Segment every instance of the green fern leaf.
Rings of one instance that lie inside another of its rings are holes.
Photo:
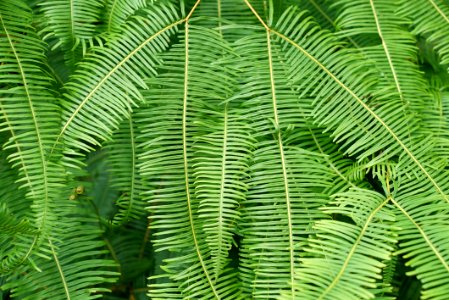
[[[27,249],[15,255],[3,258],[2,262],[1,271],[5,272],[27,261],[34,249],[50,232],[55,225],[54,206],[60,194],[59,190],[64,181],[63,170],[55,160],[49,160],[49,153],[56,137],[59,120],[59,110],[54,96],[50,92],[52,84],[51,79],[44,73],[45,47],[29,24],[32,18],[30,10],[23,2],[16,0],[8,0],[0,2],[0,47],[3,57],[0,67],[0,77],[7,79],[7,83],[0,91],[0,127],[10,135],[10,140],[2,147],[8,151],[14,151],[7,157],[13,167],[19,169],[19,177],[20,187],[26,189],[26,197],[32,201],[31,208],[33,212],[32,223],[39,234],[29,241]]]
[[[336,214],[352,218],[354,224],[336,220],[320,220],[315,223],[316,236],[310,239],[305,249],[306,253],[301,260],[301,264],[296,273],[296,279],[293,283],[293,288],[297,291],[298,299],[355,299],[369,299],[374,298],[374,289],[379,285],[375,282],[380,278],[380,272],[384,266],[383,261],[391,258],[393,248],[392,246],[396,241],[393,233],[391,224],[394,220],[394,216],[386,206],[390,199],[372,191],[359,189],[353,189],[347,192],[337,195],[333,205],[325,208],[325,213]],[[291,299],[292,294],[284,293],[282,299]]]
[[[398,14],[406,16],[412,20],[414,27],[414,33],[425,36],[427,40],[431,43],[440,56],[441,64],[449,64],[449,4],[443,0],[413,0],[412,2],[400,0],[401,8]]]
[[[128,23],[122,34],[113,39],[103,48],[94,48],[79,65],[71,79],[65,86],[66,93],[63,102],[63,125],[57,138],[58,141],[63,140],[67,146],[76,151],[80,149],[90,151],[94,145],[99,145],[104,141],[110,139],[113,130],[117,129],[120,121],[128,117],[132,108],[138,101],[143,101],[139,88],[147,88],[143,80],[154,75],[156,61],[155,54],[165,49],[168,45],[168,38],[185,19],[178,19],[177,13],[172,6],[166,6],[160,7],[155,5],[147,13],[145,17],[136,17]]]
[[[155,230],[153,242],[158,251],[170,250],[171,257],[165,259],[162,268],[172,283],[176,283],[184,297],[209,299],[214,298],[222,298],[236,293],[237,282],[235,274],[225,269],[219,274],[213,274],[216,265],[211,259],[212,254],[222,257],[225,253],[212,253],[208,246],[206,231],[212,230],[216,236],[227,236],[231,223],[221,228],[216,227],[217,214],[204,207],[205,203],[203,198],[203,210],[200,201],[204,194],[200,179],[195,186],[195,162],[191,161],[193,153],[192,143],[197,140],[208,141],[201,126],[194,124],[199,115],[218,115],[211,109],[226,100],[234,92],[233,80],[223,57],[230,50],[217,32],[187,23],[184,33],[180,38],[182,44],[175,45],[171,51],[162,57],[163,63],[160,68],[160,76],[148,81],[151,88],[146,98],[150,106],[140,112],[141,134],[138,139],[142,141],[143,152],[140,157],[141,163],[140,171],[149,189],[145,194],[149,202],[149,207],[152,213],[151,226]],[[174,285],[163,282],[151,285],[150,297],[159,297]],[[241,157],[230,155],[227,163],[239,167]],[[196,160],[197,175],[205,174]],[[236,213],[231,211],[226,218],[232,220]],[[205,54],[202,50],[205,46],[209,51]],[[225,199],[213,199],[219,203]],[[226,203],[231,203],[232,198],[228,198]],[[218,171],[218,182],[222,171]],[[198,197],[194,194],[197,187]],[[221,145],[220,156],[223,152]]]

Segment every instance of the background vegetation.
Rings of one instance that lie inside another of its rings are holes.
[[[215,299],[423,299],[446,300],[449,294],[449,92],[449,3],[445,0],[307,0],[275,1],[221,0],[175,1],[127,0],[1,0],[0,5],[0,277],[1,299]]]

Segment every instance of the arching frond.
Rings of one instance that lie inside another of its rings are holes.
[[[398,8],[395,2],[379,0],[361,1],[350,1],[342,0],[334,4],[342,7],[342,12],[338,19],[338,26],[343,30],[339,33],[347,36],[369,34],[379,35],[379,44],[363,48],[363,54],[374,61],[375,65],[380,71],[380,79],[378,88],[381,93],[388,94],[389,98],[398,97],[401,101],[405,111],[410,111],[416,115],[426,107],[431,97],[422,73],[418,67],[417,60],[418,49],[413,35],[407,30],[408,20],[395,14]]]
[[[374,300],[412,299],[445,300],[449,294],[449,150],[449,3],[445,0],[263,0],[0,0],[0,299],[48,300],[199,299],[245,300],[249,299]]]
[[[223,299],[236,293],[237,282],[234,273],[224,270],[219,274],[213,274],[215,266],[210,255],[221,255],[209,249],[206,231],[212,230],[216,236],[221,235],[225,236],[233,230],[228,228],[232,223],[213,229],[217,220],[217,214],[207,208],[201,184],[202,178],[198,178],[196,185],[194,179],[195,165],[200,168],[199,161],[212,163],[205,158],[192,161],[193,156],[192,146],[193,142],[208,141],[201,126],[195,124],[199,114],[221,116],[212,109],[224,101],[234,92],[234,81],[223,57],[230,50],[217,31],[188,24],[180,37],[181,43],[174,46],[171,51],[162,57],[164,63],[160,68],[160,76],[148,82],[150,89],[146,96],[149,107],[141,110],[138,122],[142,124],[139,139],[143,148],[140,170],[149,189],[145,194],[149,201],[152,227],[155,232],[153,241],[157,251],[170,250],[170,257],[165,259],[162,267],[172,284],[163,281],[150,286],[149,297],[158,297],[170,292],[174,282],[183,296],[188,298]],[[238,154],[233,155],[229,152],[227,163],[239,168],[241,159]],[[226,195],[227,199],[212,199],[218,203],[232,203],[233,199],[231,195]],[[235,212],[228,212],[225,218],[231,221]],[[199,168],[196,174],[201,177],[206,174]],[[222,171],[218,170],[218,181]],[[222,144],[220,155],[224,154]],[[207,53],[201,50],[207,48]]]
[[[19,267],[20,275],[13,275],[9,278],[10,282],[6,284],[1,288],[12,289],[12,295],[24,300],[43,299],[41,300],[59,299],[82,300],[101,298],[101,293],[109,290],[97,285],[115,281],[117,273],[113,271],[114,262],[103,258],[106,251],[104,242],[98,239],[101,233],[95,219],[88,215],[71,203],[59,206],[57,216],[65,221],[53,233],[53,238],[48,239],[49,248],[45,255],[36,259],[36,264],[40,270],[36,271],[27,266]],[[77,218],[72,218],[74,214]],[[67,218],[71,218],[68,222]]]
[[[398,221],[396,225],[400,228],[399,234],[400,248],[397,253],[401,255],[407,260],[406,265],[410,266],[414,269],[408,272],[408,275],[413,275],[418,277],[423,284],[422,299],[445,299],[449,291],[449,256],[448,217],[449,209],[446,203],[439,201],[438,197],[433,196],[423,197],[415,196],[414,191],[415,187],[412,182],[402,186],[403,190],[401,194],[396,197],[392,198],[392,200],[397,209]]]
[[[369,70],[354,53],[340,48],[339,41],[328,33],[321,31],[309,21],[291,9],[285,13],[280,20],[276,30],[266,27],[273,35],[277,36],[291,67],[290,72],[290,80],[301,90],[305,90],[314,96],[314,116],[317,123],[322,126],[332,129],[335,140],[341,144],[348,154],[355,155],[361,159],[377,154],[372,163],[387,160],[400,154],[408,158],[409,164],[415,166],[425,180],[426,188],[432,190],[444,200],[449,201],[446,192],[449,188],[448,176],[440,176],[425,164],[426,154],[413,147],[413,143],[409,142],[408,134],[413,128],[411,120],[399,113],[402,109],[402,103],[393,100],[385,101],[385,96],[373,95],[371,89],[376,82]],[[315,47],[316,43],[320,43],[320,47]]]
[[[51,79],[43,72],[45,47],[30,25],[32,15],[24,3],[18,0],[9,0],[0,2],[0,50],[2,54],[2,62],[0,66],[0,76],[4,83],[0,90],[0,126],[3,131],[7,131],[10,137],[7,143],[3,145],[3,149],[9,153],[8,159],[14,168],[19,169],[19,179],[20,187],[26,189],[26,197],[32,201],[31,207],[33,214],[31,222],[39,234],[29,241],[26,249],[10,256],[3,257],[1,271],[5,272],[22,263],[26,262],[41,239],[47,236],[55,224],[52,210],[59,196],[59,189],[64,180],[62,168],[56,162],[57,153],[55,153],[55,160],[49,161],[48,154],[56,136],[59,122],[59,112],[54,95],[51,94]]]
[[[241,116],[226,105],[223,114],[217,113],[213,123],[197,121],[197,126],[201,127],[202,134],[195,137],[193,148],[195,152],[192,160],[195,180],[195,196],[199,201],[198,217],[200,221],[204,222],[203,229],[206,235],[206,241],[211,252],[211,257],[215,265],[213,273],[218,277],[229,262],[228,253],[232,245],[234,236],[237,230],[237,222],[241,219],[237,210],[245,198],[247,187],[244,181],[247,175],[250,152],[253,147],[253,142],[249,135],[250,127],[244,123]]]
[[[310,226],[316,220],[324,217],[318,208],[327,202],[321,191],[327,186],[328,170],[322,157],[316,154],[298,148],[285,146],[280,149],[278,141],[265,141],[260,144],[254,155],[254,163],[250,170],[249,189],[247,199],[243,204],[241,227],[240,232],[243,236],[240,253],[241,258],[240,267],[240,275],[245,295],[256,299],[276,297],[281,290],[290,290],[288,282],[293,280],[295,276],[295,270],[299,265],[299,260],[302,250],[300,246],[313,231]],[[291,295],[296,295],[293,289]]]
[[[147,88],[143,79],[154,75],[156,61],[155,54],[167,48],[170,36],[185,19],[178,19],[176,10],[171,6],[160,7],[155,4],[145,17],[136,17],[128,23],[122,34],[115,37],[103,48],[94,48],[79,66],[65,87],[66,92],[63,101],[63,125],[56,140],[64,140],[67,146],[75,150],[91,150],[93,145],[98,145],[110,138],[113,130],[117,129],[119,122],[123,119],[128,117],[132,106],[143,99],[138,88]]]
[[[297,299],[340,299],[344,300],[355,299],[372,299],[375,295],[375,289],[379,287],[377,281],[381,278],[380,273],[385,266],[383,262],[391,258],[393,248],[392,244],[396,243],[392,225],[395,216],[386,206],[390,199],[369,190],[353,189],[337,196],[332,206],[328,206],[323,210],[327,213],[351,218],[354,223],[350,223],[346,221],[330,220],[321,220],[316,222],[314,226],[316,233],[315,237],[310,238],[305,249],[306,253],[301,260],[293,286],[294,290],[297,291]],[[284,293],[282,299],[291,299],[292,293]]]
[[[321,165],[323,158],[316,154],[287,144],[286,137],[298,127],[304,127],[307,106],[300,102],[299,94],[292,90],[285,78],[285,67],[283,57],[279,55],[279,48],[272,45],[272,36],[267,30],[259,32],[236,41],[236,51],[242,55],[239,65],[244,72],[245,81],[238,98],[242,99],[246,117],[251,123],[259,142],[254,155],[254,162],[250,173],[248,199],[244,202],[244,206],[240,232],[243,236],[241,251],[240,276],[243,283],[243,290],[245,297],[262,298],[276,297],[280,290],[289,289],[288,282],[294,279],[294,270],[297,266],[299,253],[298,244],[307,237],[309,224],[323,215],[317,208],[326,202],[325,196],[320,194],[328,182],[328,169]],[[322,179],[315,181],[318,176]]]

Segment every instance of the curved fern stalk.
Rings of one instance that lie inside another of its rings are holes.
[[[360,299],[370,299],[375,297],[374,291],[383,292],[378,289],[381,270],[385,267],[384,261],[390,260],[396,241],[392,226],[394,215],[386,205],[390,201],[390,197],[385,197],[373,191],[355,188],[345,193],[336,195],[335,201],[329,206],[324,209],[325,213],[349,217],[353,220],[354,224],[336,220],[319,220],[315,224],[316,235],[309,239],[305,249],[306,253],[302,259],[293,286],[298,295],[297,299],[311,299],[315,300],[332,299],[353,300]],[[280,299],[292,299],[292,294],[284,293]]]
[[[0,49],[4,56],[4,60],[0,66],[0,75],[6,85],[0,92],[1,99],[0,107],[1,113],[0,126],[11,134],[11,139],[4,145],[4,149],[11,149],[15,151],[8,158],[14,168],[19,169],[21,187],[27,190],[26,196],[32,201],[33,223],[38,233],[30,243],[25,251],[3,260],[1,268],[2,272],[10,270],[28,259],[37,245],[48,235],[55,224],[55,217],[52,211],[56,200],[59,198],[59,190],[64,180],[62,168],[54,161],[49,161],[48,154],[56,136],[59,123],[59,110],[56,104],[56,100],[51,93],[52,84],[51,80],[43,71],[45,47],[28,24],[31,22],[32,17],[29,10],[23,2],[15,0],[7,0],[0,3]]]
[[[338,19],[338,25],[342,30],[339,34],[346,36],[376,34],[379,38],[378,44],[363,48],[363,54],[374,61],[375,65],[379,70],[380,81],[376,89],[378,100],[385,96],[385,101],[397,96],[403,104],[403,114],[411,113],[417,115],[429,112],[428,108],[431,97],[426,83],[418,65],[418,49],[413,35],[407,30],[408,20],[395,14],[398,8],[398,4],[382,0],[358,1],[351,1],[341,0],[334,5],[341,6],[343,10]],[[425,127],[435,123],[435,119],[428,122],[419,123],[420,127]]]
[[[406,275],[415,276],[422,282],[422,299],[446,299],[449,291],[449,234],[447,229],[449,225],[448,218],[449,211],[445,203],[437,202],[435,195],[423,196],[414,195],[415,186],[413,181],[406,184],[402,184],[400,195],[391,199],[398,211],[398,219],[396,224],[400,229],[398,238],[400,242],[397,254],[402,255],[407,260],[406,265],[410,266],[414,269]]]
[[[112,39],[102,48],[94,48],[78,66],[77,70],[65,86],[65,92],[63,102],[63,125],[56,139],[57,143],[64,140],[66,146],[73,151],[83,150],[88,151],[92,150],[94,145],[99,145],[104,141],[109,139],[113,131],[117,129],[119,123],[130,115],[131,106],[136,106],[136,102],[143,100],[139,89],[147,87],[142,79],[154,76],[156,60],[155,55],[168,47],[170,37],[175,31],[177,26],[187,19],[178,19],[177,13],[173,6],[169,5],[162,6],[154,5],[146,13],[145,17],[134,17],[125,27],[122,34]]]
[[[250,151],[254,146],[249,136],[250,128],[242,120],[242,116],[236,116],[235,110],[230,110],[226,104],[223,115],[217,112],[215,118],[208,117],[211,122],[197,122],[197,126],[201,127],[202,134],[195,137],[193,148],[195,152],[192,161],[195,179],[195,196],[199,201],[198,218],[204,223],[203,228],[206,235],[206,241],[211,253],[211,259],[214,263],[214,272],[215,280],[223,272],[223,268],[229,263],[228,253],[232,245],[233,238],[237,231],[236,224],[240,218],[237,208],[244,201],[247,187],[243,181],[247,176]]]
[[[437,172],[429,168],[424,162],[427,153],[414,153],[412,146],[408,141],[408,124],[414,124],[398,112],[402,111],[402,102],[393,100],[388,102],[371,100],[370,90],[375,83],[374,79],[359,59],[352,53],[340,48],[339,42],[329,33],[320,30],[307,19],[303,19],[302,13],[298,15],[294,9],[289,9],[281,18],[278,23],[279,30],[270,28],[256,15],[268,31],[277,37],[291,66],[290,73],[290,81],[301,90],[305,90],[314,96],[314,118],[319,125],[333,130],[334,140],[340,143],[348,154],[356,155],[359,160],[378,154],[371,162],[373,165],[401,154],[407,158],[409,166],[415,165],[421,175],[420,180],[425,179],[426,189],[433,189],[444,201],[449,202],[449,198],[446,193],[449,189],[448,176],[439,176]],[[315,47],[316,43],[320,43],[320,47]],[[245,0],[251,9],[251,4]]]
[[[330,184],[330,172],[325,166],[321,156],[288,144],[285,139],[293,131],[295,126],[304,127],[306,110],[300,115],[302,106],[296,93],[292,91],[285,79],[283,59],[279,54],[279,49],[272,45],[271,32],[261,31],[236,42],[236,51],[242,55],[239,65],[246,79],[238,97],[244,101],[243,105],[247,111],[245,115],[251,121],[255,134],[259,141],[258,148],[254,153],[254,162],[250,169],[249,190],[242,214],[241,231],[243,237],[241,249],[240,277],[243,283],[242,289],[246,297],[261,298],[272,298],[277,296],[280,290],[289,288],[288,282],[293,280],[300,250],[297,244],[306,239],[308,232],[308,223],[323,216],[317,208],[327,202],[322,190]]]
[[[112,270],[116,266],[113,261],[103,258],[107,251],[104,243],[99,237],[101,233],[95,218],[72,202],[68,202],[59,206],[56,213],[60,219],[64,219],[52,233],[52,237],[48,242],[50,246],[47,254],[52,259],[38,257],[36,264],[40,267],[40,271],[33,270],[26,266],[22,266],[18,269],[20,277],[11,275],[7,283],[2,288],[11,289],[13,297],[28,300],[40,299],[45,300],[79,300],[98,299],[102,292],[108,292],[109,290],[98,285],[114,282],[118,274]]]
[[[97,24],[100,19],[100,15],[103,8],[103,1],[95,0],[48,0],[39,2],[44,18],[43,17],[44,26],[43,33],[45,34],[44,39],[48,40],[55,39],[53,50],[59,48],[64,52],[66,63],[69,68],[74,68],[75,64],[84,56],[89,46],[93,44],[95,35],[97,34]]]
[[[147,6],[147,0],[107,0],[105,3],[105,8],[106,12],[104,17],[104,21],[106,25],[106,31],[109,33],[118,32],[122,32],[122,26],[126,24],[126,19],[132,15],[137,11]]]
[[[449,64],[449,4],[443,0],[422,0],[405,1],[403,0],[399,2],[401,6],[398,12],[399,15],[404,15],[412,20],[414,27],[413,33],[417,35],[422,35],[431,43],[440,56],[441,64]]]
[[[202,135],[202,128],[194,123],[199,114],[214,114],[212,107],[226,100],[227,95],[232,94],[235,88],[229,71],[222,61],[224,53],[229,52],[230,48],[220,37],[219,32],[190,24],[189,13],[184,34],[180,36],[181,44],[174,45],[171,51],[162,56],[163,63],[160,68],[161,76],[147,81],[151,88],[145,95],[149,106],[139,112],[141,126],[139,139],[144,150],[139,158],[141,162],[140,170],[148,190],[144,193],[149,202],[154,245],[157,251],[169,251],[170,258],[166,259],[161,267],[172,284],[157,282],[156,278],[149,278],[156,283],[150,286],[149,297],[157,297],[176,284],[184,298],[221,299],[236,293],[237,282],[234,273],[226,270],[214,278],[214,265],[203,228],[210,228],[206,222],[216,222],[216,214],[201,209],[199,200],[195,194],[192,145],[197,135]],[[227,228],[215,234],[226,234]]]
[[[119,129],[112,135],[112,141],[106,145],[108,155],[107,160],[110,167],[109,171],[111,175],[111,187],[117,190],[120,194],[116,204],[119,210],[112,220],[113,224],[119,226],[133,219],[138,219],[145,214],[144,208],[146,205],[140,195],[143,190],[142,181],[138,171],[137,160],[138,151],[136,138],[137,132],[137,127],[135,123],[134,116],[130,115],[129,119],[125,120],[119,125]]]
[[[233,108],[237,105],[229,99],[233,94],[234,90],[228,90],[223,98],[226,99],[226,103],[212,103],[208,105],[209,112],[198,119],[195,125],[200,128],[201,134],[194,136],[192,165],[193,169],[195,193],[195,198],[199,201],[198,218],[204,223],[203,228],[213,264],[212,275],[216,281],[225,270],[230,262],[229,253],[237,231],[237,226],[240,216],[238,209],[245,198],[247,187],[244,181],[247,175],[250,152],[253,148],[254,141],[250,137],[251,128],[246,124],[240,110]],[[198,14],[209,17],[196,21],[202,26],[209,28],[216,28],[222,40],[225,35],[227,40],[234,40],[244,33],[227,28],[223,28],[223,24],[228,24],[245,19],[248,15],[245,5],[240,1],[219,1],[213,2],[203,2],[198,8]],[[237,86],[237,74],[232,74],[234,78],[227,78],[223,86],[230,87]],[[229,55],[229,49],[222,49],[222,62],[234,60],[234,55]],[[230,64],[226,62],[226,67]]]

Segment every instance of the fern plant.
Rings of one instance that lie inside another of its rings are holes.
[[[0,5],[0,186],[0,297],[6,299],[267,299],[346,300],[355,299],[447,299],[449,290],[449,4],[442,0],[292,0],[286,1],[212,0],[1,0]]]

